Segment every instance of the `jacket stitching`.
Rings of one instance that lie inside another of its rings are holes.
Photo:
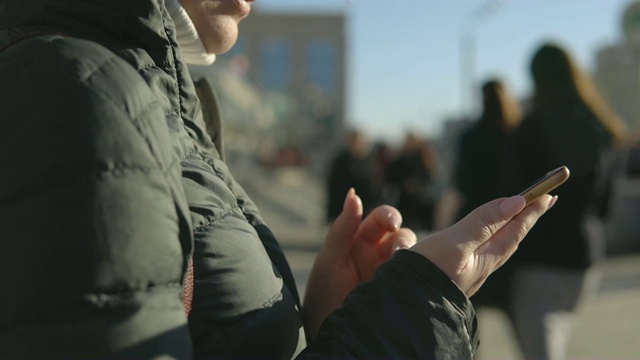
[[[185,156],[180,159],[181,161],[185,160],[190,157],[194,156],[194,155],[199,153],[196,147],[193,147]]]
[[[145,65],[138,67],[137,68],[138,72],[140,73],[149,69],[154,68],[159,70],[163,70],[156,65],[154,64],[145,64]]]
[[[205,228],[210,226],[221,221],[225,218],[233,213],[237,210],[242,210],[238,205],[234,205],[228,208],[223,208],[223,213],[216,216],[208,215],[202,217],[206,220],[203,224],[194,227],[194,231],[200,231],[205,229]]]
[[[141,293],[149,292],[157,290],[176,288],[181,288],[182,286],[179,281],[169,281],[169,282],[158,284],[151,284],[147,286],[133,288],[122,291],[111,291],[89,292],[82,295],[82,299],[88,300],[92,303],[98,305],[103,304],[107,304],[114,301],[125,300],[136,294]]]
[[[174,84],[174,89],[176,93],[178,100],[178,107],[177,111],[179,115],[182,119],[183,115],[182,108],[183,110],[182,92],[181,85],[178,78],[178,71],[176,67],[175,59],[177,59],[177,53],[176,49],[178,44],[173,42],[171,36],[168,34],[166,22],[164,15],[162,21],[164,35],[168,42],[170,46],[172,58],[170,61],[166,61],[165,64],[167,66],[171,69],[171,76],[173,80]]]
[[[161,169],[162,167],[158,154],[155,153],[154,149],[149,140],[149,136],[143,129],[146,125],[140,118],[152,110],[156,110],[156,102],[152,101],[150,102],[136,113],[135,114],[131,114],[121,107],[121,103],[117,103],[102,91],[84,82],[85,86],[93,90],[97,94],[101,96],[105,101],[111,104],[124,115],[128,118],[135,127],[140,137],[144,140],[156,163]],[[120,58],[115,57],[106,60],[90,72],[91,73],[82,80],[86,80],[90,78],[99,70],[109,63],[115,62]]]
[[[282,299],[283,295],[281,292],[277,292],[277,293],[261,305],[261,308],[268,308]]]
[[[14,41],[7,44],[1,47],[0,48],[0,53],[4,52],[4,51],[13,46],[18,44],[23,41],[42,36],[50,36],[55,35],[63,37],[69,37],[69,35],[65,33],[61,32],[38,32],[34,33],[31,33],[19,38],[15,39]]]
[[[100,309],[118,307],[139,307],[134,303],[128,304],[127,301],[132,299],[137,294],[153,293],[157,291],[161,293],[167,290],[179,290],[183,288],[179,281],[172,281],[167,283],[157,284],[152,284],[148,286],[126,290],[118,292],[89,292],[85,293],[76,301],[80,303],[79,307],[83,307],[92,306]],[[22,319],[17,323],[11,325],[11,329],[25,329],[34,326],[38,326],[43,319],[39,318],[37,319]],[[2,324],[0,327],[0,332],[10,330]],[[177,301],[175,307],[181,306]],[[166,307],[161,308],[166,310]]]
[[[121,58],[112,53],[112,57],[103,60],[103,61],[91,68],[85,76],[76,77],[78,80],[82,81],[83,85],[92,90],[103,98],[107,102],[115,106],[114,107],[119,110],[134,124],[139,135],[143,138],[157,165],[162,169],[158,154],[155,153],[146,133],[143,131],[143,127],[146,127],[140,119],[140,117],[155,108],[156,102],[152,101],[141,109],[135,114],[129,114],[128,112],[121,108],[121,104],[115,102],[104,92],[94,87],[89,85],[86,81],[99,71],[109,64],[122,60]],[[45,34],[34,34],[23,38],[11,44],[40,35],[47,35]],[[65,41],[68,35],[60,33],[59,34]],[[50,41],[53,42],[60,41],[60,38],[56,39],[55,38]],[[53,35],[56,33],[50,33]]]
[[[123,164],[118,164],[118,165],[110,167],[106,170],[98,172],[95,176],[103,178],[107,175],[111,175],[116,178],[128,175],[129,174],[138,172],[139,173],[149,174],[157,172],[158,173],[164,174],[167,172],[163,169],[138,166],[127,165]]]
[[[232,191],[231,187],[227,183],[225,180],[224,172],[217,168],[214,163],[207,158],[199,149],[196,143],[192,139],[192,143],[194,146],[194,153],[198,155],[200,159],[210,166],[212,170],[217,177],[224,182],[232,193],[236,196],[235,192]]]

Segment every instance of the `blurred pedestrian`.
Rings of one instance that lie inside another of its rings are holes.
[[[364,214],[368,214],[377,203],[374,191],[375,171],[371,145],[363,132],[356,130],[351,130],[346,134],[343,146],[332,159],[328,167],[328,173],[326,185],[327,192],[327,222],[333,222],[342,211],[345,193],[352,187],[363,202],[364,210]]]
[[[454,185],[459,194],[461,205],[458,211],[457,219],[461,219],[476,207],[498,196],[504,195],[505,191],[503,187],[506,173],[508,141],[514,129],[521,122],[521,110],[517,100],[508,91],[503,82],[497,79],[493,79],[484,83],[482,87],[482,99],[483,109],[480,118],[463,133],[458,148],[458,158],[455,166],[454,177]]]
[[[525,359],[565,359],[575,317],[580,305],[596,289],[598,276],[593,266],[603,255],[604,244],[603,220],[606,216],[610,175],[602,170],[609,168],[604,162],[613,147],[624,142],[624,126],[599,95],[587,72],[581,68],[564,48],[552,43],[546,43],[537,49],[532,59],[530,68],[534,86],[532,107],[515,133],[511,151],[513,158],[509,165],[512,191],[521,190],[549,170],[565,165],[571,170],[571,178],[555,192],[561,200],[557,208],[531,231],[527,242],[523,242],[510,267],[514,268],[510,311],[522,352]]]
[[[403,215],[405,225],[415,231],[427,232],[433,230],[434,224],[434,213],[438,197],[436,177],[437,173],[437,158],[435,150],[431,144],[413,132],[407,132],[403,145],[390,167],[390,182],[396,186],[398,193],[396,205],[398,209]]]
[[[457,220],[461,219],[478,206],[487,202],[496,197],[504,196],[507,192],[505,188],[505,177],[507,172],[508,146],[509,139],[513,131],[521,120],[521,109],[516,99],[510,94],[502,81],[497,79],[492,79],[485,82],[482,87],[482,113],[478,120],[464,132],[459,143],[458,156],[454,172],[454,185],[457,191],[460,205],[457,214]],[[471,300],[477,308],[481,306],[497,307],[504,310],[506,305],[508,282],[505,271],[502,269],[496,272],[474,296]]]
[[[372,151],[373,165],[373,180],[374,196],[376,204],[391,204],[396,202],[396,195],[390,185],[389,187],[390,168],[395,156],[394,149],[389,144],[384,141],[379,140],[374,143]]]

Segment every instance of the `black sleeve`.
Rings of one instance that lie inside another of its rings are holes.
[[[422,256],[409,250],[400,250],[390,260],[379,268],[373,280],[360,286],[348,296],[344,305],[325,320],[316,338],[298,358],[302,359],[325,358],[367,358],[471,359],[478,344],[475,313],[471,304],[462,291],[437,267]]]

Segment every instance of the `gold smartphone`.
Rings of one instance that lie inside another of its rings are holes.
[[[518,194],[524,197],[526,201],[526,205],[528,205],[543,195],[548,193],[566,181],[570,175],[569,169],[565,166],[562,166],[549,172],[524,191]]]

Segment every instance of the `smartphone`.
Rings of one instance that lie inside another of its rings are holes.
[[[543,195],[548,193],[566,181],[570,175],[569,169],[565,166],[560,167],[551,171],[535,182],[528,188],[519,194],[524,197],[526,201],[526,205],[528,205]]]

